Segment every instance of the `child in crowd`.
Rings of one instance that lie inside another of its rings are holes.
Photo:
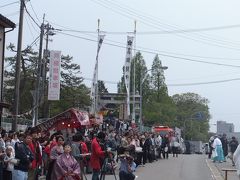
[[[14,150],[12,146],[7,146],[6,149],[6,154],[4,158],[4,161],[5,167],[3,171],[3,176],[5,180],[12,180],[12,172],[14,169],[14,163],[18,163],[14,161],[16,161],[16,159],[14,159]]]

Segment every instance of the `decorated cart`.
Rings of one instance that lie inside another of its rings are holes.
[[[45,121],[39,124],[35,127],[39,132],[46,131],[54,130],[59,131],[59,130],[68,129],[81,128],[82,126],[86,127],[91,125],[90,122],[89,117],[87,112],[78,110],[79,109],[71,108]]]

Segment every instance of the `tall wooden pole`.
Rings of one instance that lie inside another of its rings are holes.
[[[21,65],[20,65],[22,54],[22,44],[23,26],[23,21],[24,9],[25,3],[24,5],[24,0],[21,0],[20,5],[20,11],[19,22],[18,37],[17,54],[16,64],[15,81],[15,85],[14,102],[14,108],[13,112],[14,118],[12,124],[12,130],[16,131],[17,129],[17,118],[19,111],[19,107],[20,91],[20,87],[21,69]]]

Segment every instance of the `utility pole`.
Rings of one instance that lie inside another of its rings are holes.
[[[50,34],[50,29],[52,29],[50,25],[48,24],[50,23],[48,23],[45,28],[46,28],[46,46],[44,52],[43,64],[42,75],[43,76],[42,79],[42,91],[43,101],[43,105],[42,109],[43,115],[44,118],[48,118],[49,116],[48,110],[49,108],[49,103],[47,99],[45,102],[45,96],[47,91],[44,91],[47,89],[45,88],[46,80],[47,66],[49,53],[48,50],[49,35],[54,35],[52,34],[54,33]]]
[[[13,113],[14,117],[12,125],[12,130],[16,131],[17,129],[17,118],[19,110],[19,106],[20,92],[19,94],[20,88],[21,68],[20,64],[22,55],[22,43],[23,25],[23,21],[24,9],[25,3],[24,5],[24,0],[21,0],[20,5],[20,10],[19,23],[18,38],[17,55],[16,64],[15,81],[15,86],[14,103],[14,109]]]
[[[43,45],[44,29],[44,16],[43,19],[43,23],[41,24],[40,31],[40,38],[39,53],[38,64],[37,75],[37,79],[35,87],[35,98],[34,96],[35,101],[33,109],[34,109],[33,114],[33,127],[37,125],[38,115],[39,100],[40,94],[41,79],[42,77],[41,78],[42,62],[42,53]]]

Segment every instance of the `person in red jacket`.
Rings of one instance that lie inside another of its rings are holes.
[[[34,157],[34,160],[33,160],[30,168],[28,172],[28,178],[29,180],[33,180],[37,179],[37,173],[38,167],[42,165],[42,158],[40,144],[37,139],[38,138],[37,129],[33,128],[30,130],[30,134],[32,138],[32,141],[28,143],[28,146],[32,153]]]
[[[99,180],[100,171],[101,169],[101,165],[100,160],[104,158],[107,154],[109,152],[102,150],[102,149],[99,143],[105,140],[105,134],[103,132],[99,132],[97,136],[92,141],[91,145],[92,153],[90,159],[90,164],[93,170],[92,176],[92,180]]]

